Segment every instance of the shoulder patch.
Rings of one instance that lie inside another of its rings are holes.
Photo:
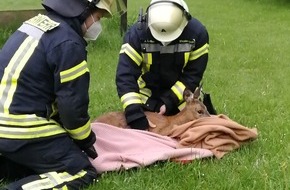
[[[59,26],[57,25],[61,24],[52,20],[47,16],[46,15],[38,14],[38,15],[24,22],[25,23],[33,26],[36,27],[44,32],[46,32],[55,28]]]

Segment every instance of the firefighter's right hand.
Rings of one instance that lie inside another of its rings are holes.
[[[131,123],[128,123],[129,126],[134,129],[147,130],[149,126],[149,123],[146,117],[146,116],[139,118],[130,122]]]
[[[82,150],[88,155],[86,156],[92,157],[90,158],[94,159],[98,156],[96,151],[93,145],[94,145],[95,141],[96,141],[96,137],[94,132],[92,131],[91,131],[90,135],[86,138],[82,140],[74,140],[75,142],[80,148]]]

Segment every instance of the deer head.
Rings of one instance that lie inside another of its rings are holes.
[[[183,96],[186,103],[186,105],[182,111],[179,113],[182,114],[191,120],[196,119],[203,117],[210,117],[210,115],[206,107],[200,99],[201,90],[201,86],[203,85],[201,85],[195,89],[194,93],[192,93],[189,89],[185,89]]]

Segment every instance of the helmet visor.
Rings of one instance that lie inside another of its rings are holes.
[[[120,15],[124,14],[127,10],[127,8],[124,2],[124,0],[100,0],[96,5],[97,8],[103,9],[107,11],[107,14],[103,15],[106,17],[112,17],[114,15]]]

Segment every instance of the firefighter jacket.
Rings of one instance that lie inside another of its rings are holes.
[[[184,105],[183,94],[184,89],[187,88],[193,91],[199,84],[202,78],[207,65],[208,59],[209,39],[207,30],[197,19],[192,18],[188,23],[181,35],[175,40],[164,47],[161,42],[155,40],[146,25],[138,22],[129,29],[124,38],[123,44],[120,51],[118,64],[116,74],[116,82],[118,94],[121,100],[126,116],[127,122],[129,123],[140,118],[145,117],[144,110],[159,112],[160,106],[166,104],[166,115],[172,115],[179,111],[178,106]]]
[[[10,142],[23,142],[35,139],[46,138],[69,134],[71,138],[78,141],[84,140],[91,135],[90,120],[88,113],[89,95],[88,96],[89,82],[89,71],[87,65],[86,41],[81,36],[81,27],[80,22],[77,26],[78,30],[74,30],[69,24],[56,15],[49,16],[40,14],[23,23],[8,40],[3,47],[0,53],[0,76],[1,80],[0,87],[0,153],[3,149],[11,151],[15,151],[17,148],[15,144]]]

